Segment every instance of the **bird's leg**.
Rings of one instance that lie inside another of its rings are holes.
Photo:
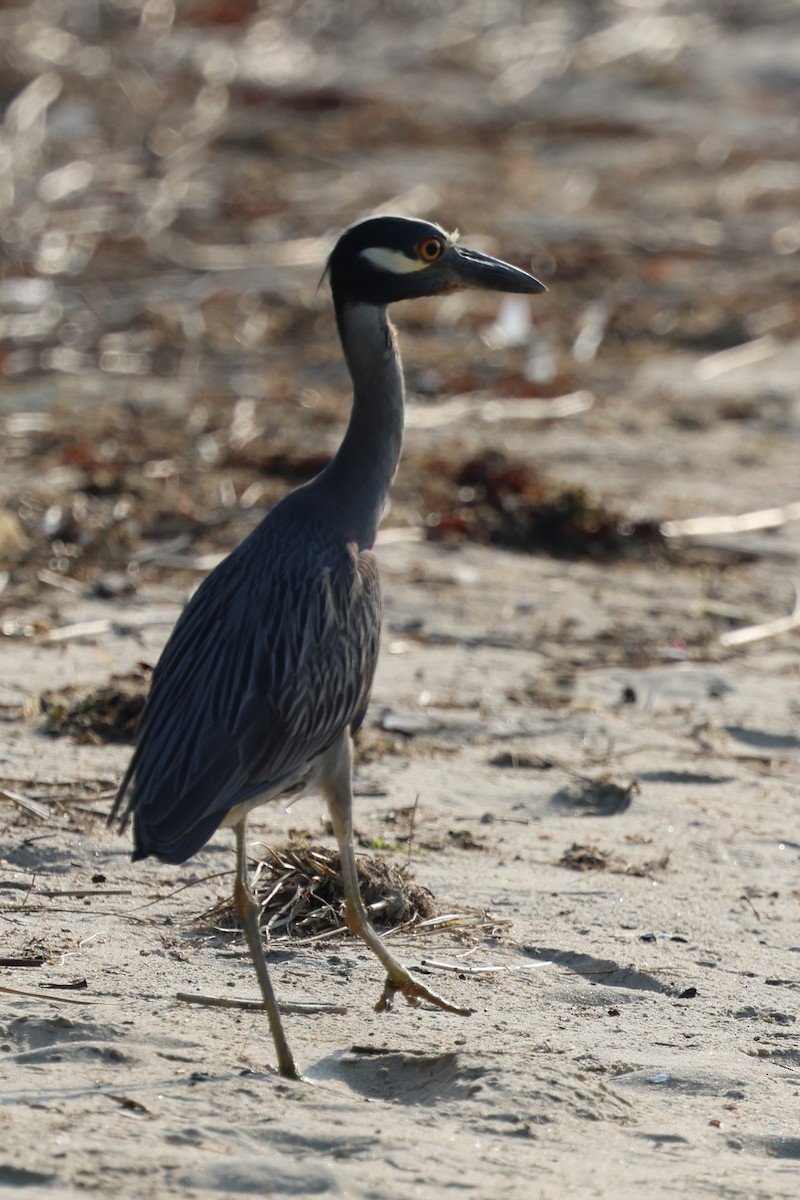
[[[269,1022],[278,1061],[278,1069],[281,1076],[295,1080],[300,1078],[284,1032],[278,1006],[269,976],[259,926],[259,908],[249,884],[245,840],[246,817],[235,825],[237,861],[234,891],[234,906],[242,925],[256,972]]]
[[[360,892],[353,841],[352,804],[352,752],[349,732],[345,731],[340,741],[331,748],[321,778],[321,782],[339,849],[345,901],[345,919],[351,931],[360,937],[380,960],[387,972],[387,976],[382,994],[375,1007],[378,1012],[390,1009],[395,993],[400,992],[409,1004],[417,1006],[423,1001],[428,1001],[443,1010],[461,1015],[470,1015],[471,1009],[457,1006],[434,993],[412,977],[408,970],[393,956],[370,923]]]

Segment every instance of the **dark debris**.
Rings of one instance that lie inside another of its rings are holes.
[[[42,693],[39,700],[40,710],[44,717],[42,731],[53,736],[70,736],[80,743],[88,744],[117,743],[130,744],[134,742],[136,730],[149,690],[151,669],[142,665],[140,669],[127,675],[112,676],[108,684],[88,689],[74,685],[63,690]]]
[[[430,474],[452,480],[449,497],[428,519],[429,538],[467,540],[510,549],[547,554],[568,559],[589,558],[604,561],[636,557],[650,559],[667,557],[667,546],[657,521],[632,521],[605,507],[584,488],[559,489],[546,481],[533,467],[511,461],[501,453],[489,451],[466,462],[452,474],[448,465],[440,462]]]
[[[622,874],[637,877],[648,877],[667,868],[670,856],[668,852],[664,852],[659,859],[646,861],[640,864],[631,863],[611,851],[604,850],[593,845],[574,843],[568,847],[557,861],[556,865],[579,871],[607,871],[611,874]]]
[[[625,811],[630,805],[633,797],[639,793],[639,787],[635,780],[623,786],[611,780],[576,777],[571,783],[558,791],[552,798],[553,803],[561,807],[576,809],[590,816],[609,816]]]

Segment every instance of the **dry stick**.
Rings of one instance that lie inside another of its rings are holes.
[[[201,994],[178,992],[175,997],[179,1001],[213,1007],[244,1010],[249,1011],[263,1011],[264,1005],[262,1000],[252,1000],[228,997],[214,997]],[[343,1015],[347,1013],[347,1008],[341,1005],[329,1004],[279,1002],[278,1006],[281,1014],[298,1014],[303,1015],[330,1014]]]
[[[48,898],[83,898],[97,896],[105,896],[116,895],[125,896],[133,894],[131,889],[110,889],[88,888],[60,889],[34,889],[32,883],[22,883],[15,881],[0,881],[0,890],[26,890],[26,899],[32,894],[37,897]]]
[[[37,798],[46,804],[57,805],[65,805],[69,804],[82,805],[89,805],[107,801],[116,795],[116,788],[92,794],[77,795],[73,792],[64,792],[41,795]]]
[[[660,532],[665,538],[684,537],[701,537],[709,535],[743,533],[763,529],[779,527],[790,522],[800,520],[800,500],[781,506],[738,514],[726,514],[665,521],[660,524]]]
[[[83,898],[105,896],[128,896],[133,894],[132,889],[97,889],[76,888],[72,889],[38,889],[32,894],[45,898]]]
[[[434,428],[476,417],[490,423],[507,420],[511,421],[563,419],[581,414],[593,407],[595,400],[594,394],[586,390],[580,390],[549,399],[525,399],[497,397],[489,393],[471,393],[467,395],[456,395],[436,405],[422,408],[411,407],[406,416],[406,425],[409,430]]]
[[[188,882],[162,895],[157,896],[153,899],[129,911],[138,912],[165,901],[177,895],[183,891],[213,879],[227,876],[233,874],[233,870],[230,869],[222,871],[216,872]]]
[[[472,975],[511,973],[527,973],[555,965],[551,960],[519,965],[495,965],[473,966],[462,963],[448,963],[433,959],[421,958],[421,965],[451,972]]]
[[[25,795],[3,783],[0,783],[0,795],[5,795],[16,802],[31,805],[39,804],[94,803],[112,798],[116,793],[116,786],[110,786],[112,781],[104,777],[70,781],[60,781],[59,786],[72,790],[55,792],[41,790],[55,785],[31,778],[14,781],[30,789],[37,789],[34,796]],[[108,790],[93,793],[75,794],[76,789],[83,788],[91,784],[106,785]],[[43,809],[43,815],[48,816],[47,812]]]
[[[800,629],[800,592],[795,584],[795,602],[792,613],[788,616],[774,619],[763,623],[749,626],[727,632],[721,635],[719,640],[722,645],[727,647],[740,646]]]
[[[43,1000],[69,1004],[84,1005],[94,1005],[94,1001],[80,999],[52,994],[50,991],[45,995],[34,991],[4,986],[0,984],[0,992],[33,998],[39,1000]]]
[[[483,910],[466,910],[466,911],[441,914],[421,921],[411,928],[411,932],[437,928],[444,928],[478,929],[494,925],[512,925],[511,919],[489,918]]]
[[[413,843],[415,832],[415,824],[419,800],[419,794],[417,792],[410,817],[407,852],[408,863],[411,864]]]
[[[339,937],[348,932],[346,926],[331,929],[303,938],[292,937],[291,940],[293,945],[300,947],[312,946],[324,941]],[[277,943],[279,941],[286,941],[290,939],[290,934],[283,934],[273,940]],[[384,939],[394,931],[390,930],[382,932]]]
[[[50,815],[45,808],[21,794],[7,788],[0,788],[0,797],[4,798],[14,803],[19,807],[43,819],[47,819]]]
[[[84,590],[84,585],[76,581],[58,573],[44,568],[37,573],[37,577],[38,581],[54,588],[68,592],[74,595],[80,595]]]
[[[116,636],[129,636],[148,628],[174,624],[174,618],[143,616],[135,619],[122,622],[105,619],[88,620],[54,628],[34,638],[34,643],[60,643],[85,637],[92,638],[113,632]]]

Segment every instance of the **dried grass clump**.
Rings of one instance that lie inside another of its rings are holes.
[[[338,851],[294,839],[285,846],[277,848],[263,845],[263,857],[253,873],[252,887],[262,909],[261,924],[272,936],[311,937],[327,936],[347,929],[343,914],[344,899]],[[408,865],[398,866],[382,858],[361,856],[356,860],[362,897],[374,924],[381,928],[408,928],[433,917],[435,910],[431,893],[410,878]],[[233,916],[229,904],[223,912]]]

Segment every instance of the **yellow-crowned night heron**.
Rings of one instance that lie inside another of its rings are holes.
[[[235,826],[237,863],[234,897],[257,973],[282,1075],[297,1079],[295,1063],[284,1034],[261,943],[258,908],[248,884],[245,833],[249,810],[267,801],[316,789],[325,796],[339,847],[348,926],[365,941],[386,969],[387,979],[377,1009],[386,1009],[398,990],[413,1005],[425,1000],[446,1010],[465,1013],[424,987],[393,957],[370,924],[359,892],[353,843],[350,737],[364,720],[378,654],[381,617],[379,578],[372,548],[402,448],[404,387],[397,346],[385,312],[388,303],[467,287],[533,295],[546,289],[525,271],[467,249],[432,223],[383,215],[362,221],[343,232],[329,259],[328,268],[338,328],[355,393],[346,436],[332,461],[317,477],[284,498],[238,548],[207,577],[183,611],[157,665],[134,752],[110,815],[123,829],[133,813],[134,861],[152,855],[166,863],[180,864],[199,851],[221,824]]]

